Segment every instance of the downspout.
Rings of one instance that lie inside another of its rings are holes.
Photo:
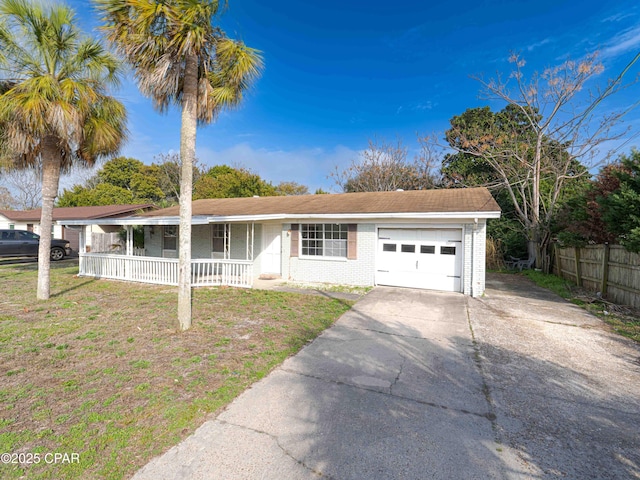
[[[476,260],[475,249],[475,245],[477,240],[477,236],[478,218],[474,218],[474,222],[472,234],[471,257],[471,295],[474,299],[476,296],[476,278],[477,272],[475,266]]]

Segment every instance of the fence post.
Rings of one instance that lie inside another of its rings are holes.
[[[602,296],[605,297],[607,293],[608,283],[609,264],[610,254],[610,247],[608,242],[605,242],[604,247],[602,269],[602,276],[601,287],[600,291]]]
[[[578,247],[574,247],[575,257],[576,280],[576,286],[581,287],[582,285],[581,269],[580,260],[580,250]]]

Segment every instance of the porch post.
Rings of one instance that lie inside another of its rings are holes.
[[[126,235],[127,233],[126,240],[126,255],[129,256],[133,255],[133,227],[129,224],[126,228]]]
[[[253,260],[253,238],[255,222],[251,224],[251,231],[249,231],[249,224],[247,222],[247,249],[244,260]]]
[[[85,241],[86,236],[85,232],[86,226],[82,225],[80,229],[79,234],[79,253],[86,253],[86,239]]]
[[[81,275],[85,274],[85,260],[84,255],[86,252],[86,240],[85,242],[86,234],[86,229],[87,227],[83,225],[80,229],[79,234],[79,274]]]

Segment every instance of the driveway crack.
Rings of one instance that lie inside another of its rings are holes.
[[[402,373],[407,360],[406,356],[402,356],[402,362],[400,366],[399,370],[394,380],[391,384],[389,388],[389,392],[392,396],[393,394],[393,389],[399,380]]]
[[[473,358],[482,380],[482,392],[486,399],[488,411],[485,417],[491,421],[493,430],[495,435],[495,439],[497,443],[502,443],[502,441],[497,422],[496,409],[491,393],[489,385],[482,361],[479,345],[474,332],[471,320],[468,299],[465,300],[468,324],[472,340],[473,352]]]
[[[435,408],[456,412],[483,418],[490,420],[492,424],[496,416],[490,413],[480,413],[458,408],[452,408],[448,406],[432,402],[421,400],[392,393],[388,391],[369,388],[363,386],[350,383],[343,381],[329,379],[322,377],[283,368],[279,369],[284,372],[309,378],[341,386],[343,386],[387,396],[414,403]]]
[[[352,330],[363,331],[367,331],[395,337],[408,338],[422,340],[426,340],[425,337],[419,336],[401,334],[396,332],[391,332],[374,329],[368,328],[348,326],[344,326],[342,327]]]
[[[230,422],[224,420],[216,419],[215,421],[221,424],[227,425],[267,436],[272,439],[285,455],[304,468],[316,476],[331,480],[333,478],[307,465],[303,460],[298,459],[284,446],[280,442],[279,438],[275,435],[265,431]]]

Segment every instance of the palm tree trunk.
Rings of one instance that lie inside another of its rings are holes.
[[[192,320],[191,303],[191,228],[192,206],[192,170],[195,158],[197,119],[197,89],[198,85],[197,74],[198,70],[197,57],[189,55],[186,59],[182,107],[180,154],[181,164],[179,227],[178,294],[178,322],[181,330],[185,330],[191,327]]]
[[[38,273],[37,296],[37,300],[47,300],[50,296],[50,254],[52,233],[53,217],[53,210],[54,202],[58,192],[61,164],[61,159],[58,151],[56,138],[49,136],[43,140],[42,157],[42,204],[40,224],[40,237],[38,259]]]

